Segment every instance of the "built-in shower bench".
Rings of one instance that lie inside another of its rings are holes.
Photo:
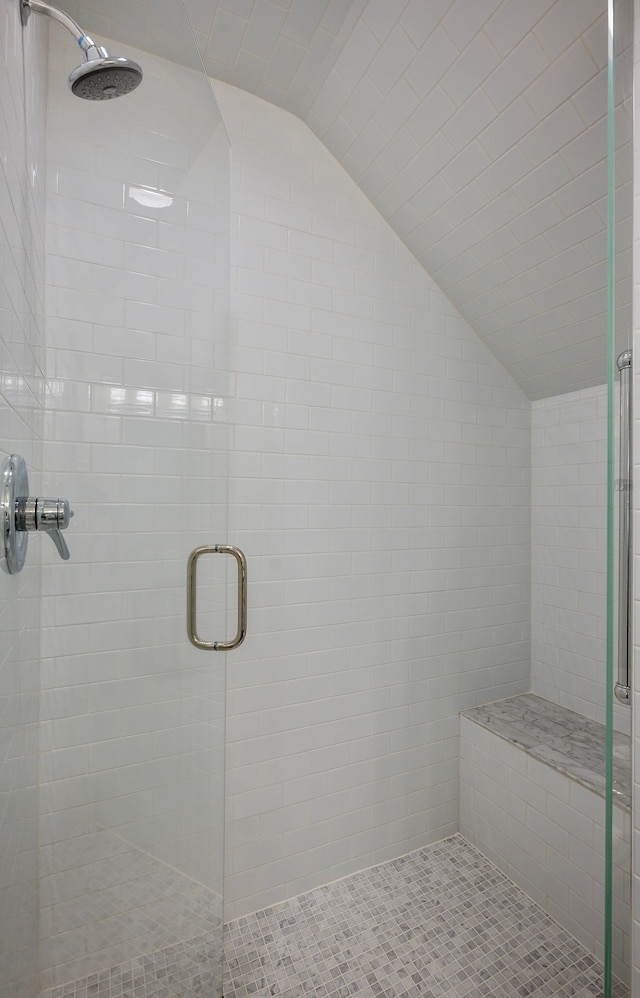
[[[602,957],[605,853],[604,829],[605,757],[605,728],[601,724],[530,693],[463,711],[460,720],[460,832],[598,956]],[[614,733],[614,972],[628,983],[630,961],[630,895],[631,787],[630,740],[626,735]]]

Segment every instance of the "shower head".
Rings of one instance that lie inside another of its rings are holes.
[[[31,11],[42,13],[59,22],[71,32],[85,55],[85,62],[72,71],[69,78],[69,87],[75,95],[88,100],[109,100],[130,93],[139,85],[143,76],[141,67],[135,61],[122,57],[111,57],[105,48],[97,45],[79,26],[71,17],[43,0],[19,0],[22,24],[26,25]]]
[[[106,54],[96,58],[91,58],[73,70],[69,77],[69,87],[75,95],[87,100],[109,100],[129,93],[137,87],[142,79],[142,71],[140,66],[132,60],[122,57],[115,58],[108,55],[105,49],[100,50]]]

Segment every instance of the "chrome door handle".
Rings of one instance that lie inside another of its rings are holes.
[[[193,550],[189,556],[187,564],[187,631],[190,642],[196,647],[203,650],[226,651],[237,648],[244,640],[247,630],[247,562],[244,553],[238,548],[232,545],[217,544],[201,546]],[[229,554],[236,560],[238,571],[238,623],[236,635],[231,641],[205,641],[198,636],[196,623],[197,609],[196,591],[197,587],[197,561],[202,555],[216,553]]]

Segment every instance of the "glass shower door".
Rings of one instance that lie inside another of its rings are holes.
[[[633,358],[632,344],[633,150],[633,0],[609,0],[608,103],[608,350],[607,627],[605,861],[604,991],[606,998],[614,994],[616,977],[629,984],[632,970],[631,865],[632,814],[630,785],[633,687],[631,628],[633,609],[631,585],[633,497]]]
[[[65,82],[76,55],[56,24],[50,30],[48,130],[48,420],[45,448],[45,483],[52,494],[70,495],[76,515],[67,536],[72,559],[63,566],[45,553],[43,645],[43,763],[41,803],[41,970],[44,989],[79,980],[141,982],[151,994],[157,982],[172,982],[181,994],[221,995],[224,795],[224,652],[200,652],[189,643],[186,624],[187,557],[194,546],[227,541],[227,371],[229,212],[228,142],[207,77],[201,69],[181,2],[163,4],[161,20],[151,0],[145,4],[149,43],[145,52],[126,44],[128,5],[114,2],[91,32],[139,62],[145,74],[139,89],[120,100],[90,103],[72,97]],[[210,559],[200,577],[198,627],[204,638],[225,639],[235,626],[226,620],[226,559]],[[169,40],[184,49],[180,63],[160,57]]]

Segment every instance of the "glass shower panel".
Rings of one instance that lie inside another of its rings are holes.
[[[198,651],[188,643],[185,616],[186,563],[190,550],[200,544],[226,542],[227,431],[226,427],[229,211],[228,142],[208,79],[199,65],[181,3],[163,3],[160,18],[149,0],[143,13],[150,25],[148,51],[126,46],[127,16],[115,17],[117,4],[90,31],[113,30],[113,49],[140,62],[145,76],[138,90],[120,100],[90,103],[72,97],[66,83],[75,53],[55,24],[50,30],[48,132],[48,417],[45,452],[46,490],[71,496],[76,515],[67,534],[72,559],[63,566],[47,551],[44,565],[41,940],[42,985],[47,988],[107,971],[143,978],[150,991],[154,977],[178,981],[182,993],[221,994],[224,779],[224,654]],[[227,636],[225,559],[212,559],[199,594],[201,634],[218,639]],[[184,48],[180,62],[159,58],[165,38]]]
[[[607,762],[605,916],[605,995],[612,995],[612,974],[628,983],[631,960],[631,825],[630,768],[631,698],[625,695],[627,688],[632,687],[631,646],[628,642],[628,617],[632,610],[625,566],[630,563],[629,547],[632,543],[630,512],[632,477],[625,466],[633,419],[629,388],[633,381],[632,332],[633,101],[633,3],[629,0],[610,0],[609,9],[608,206],[609,248],[608,354],[609,358],[608,512],[607,703]]]
[[[43,95],[46,81],[44,32],[33,31],[25,45],[17,5],[3,5],[0,38],[0,274],[0,463],[17,451],[28,460],[34,489],[41,485],[44,342],[44,143],[45,117]],[[4,998],[30,998],[37,990],[38,901],[37,876],[40,566],[39,543],[30,543],[27,562],[21,574],[11,575],[0,569],[0,994]]]

